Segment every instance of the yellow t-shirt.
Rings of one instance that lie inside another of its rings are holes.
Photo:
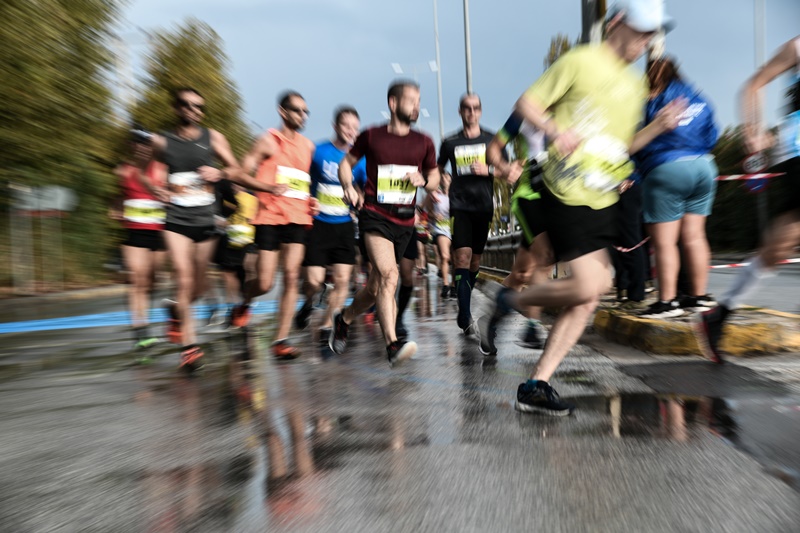
[[[228,217],[228,224],[227,228],[228,242],[229,247],[234,248],[241,248],[253,242],[254,243],[255,229],[251,222],[255,217],[258,207],[258,199],[253,195],[243,191],[240,191],[235,194],[238,205],[237,210]]]
[[[584,140],[568,158],[561,158],[552,146],[548,147],[548,160],[543,167],[544,181],[549,191],[565,205],[585,205],[597,210],[607,207],[618,201],[617,185],[632,173],[633,165],[628,156],[628,150],[634,135],[643,119],[648,90],[644,76],[620,58],[605,44],[579,46],[564,54],[523,95],[544,108],[549,109],[559,130],[571,128]]]

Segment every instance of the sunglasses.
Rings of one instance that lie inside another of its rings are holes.
[[[481,106],[479,105],[477,106],[461,106],[461,110],[464,111],[469,111],[476,112],[481,110]]]
[[[204,113],[206,108],[205,104],[196,104],[179,98],[178,102],[179,106],[185,108],[191,108]]]
[[[307,108],[296,107],[290,106],[286,106],[285,109],[299,114],[304,114],[309,117],[310,113]]]

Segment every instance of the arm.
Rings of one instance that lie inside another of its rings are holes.
[[[516,102],[515,111],[536,128],[542,130],[559,153],[565,156],[573,152],[583,140],[571,129],[560,130],[546,109],[533,98],[525,94]]]
[[[740,100],[740,107],[741,117],[744,124],[744,141],[749,151],[756,152],[763,150],[769,144],[764,132],[761,110],[760,90],[780,75],[794,67],[797,63],[797,52],[795,43],[793,39],[783,45],[779,51],[747,81],[742,89]]]
[[[344,200],[356,209],[360,209],[363,199],[358,193],[353,185],[353,174],[352,170],[354,165],[359,161],[355,156],[347,153],[340,163],[338,172],[340,183],[343,189],[344,195]]]
[[[229,179],[251,190],[271,193],[276,195],[280,195],[284,193],[287,187],[286,185],[268,184],[253,178],[250,174],[255,173],[259,164],[262,160],[272,156],[277,151],[274,142],[269,135],[264,134],[254,144],[251,149],[244,157],[241,169],[237,164],[238,173],[234,176],[228,176]]]
[[[686,99],[681,97],[673,100],[658,111],[652,122],[640,130],[635,134],[629,149],[629,154],[632,155],[640,150],[651,142],[660,135],[666,132],[674,130],[678,125],[683,114],[687,110],[688,102]]]

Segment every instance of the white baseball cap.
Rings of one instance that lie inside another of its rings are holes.
[[[673,18],[665,13],[664,0],[616,0],[608,11],[606,19],[609,20],[620,13],[624,14],[623,23],[637,31],[645,33],[662,30],[666,33],[672,30],[676,24]]]

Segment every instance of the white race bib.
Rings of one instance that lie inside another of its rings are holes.
[[[479,144],[455,146],[454,153],[458,175],[472,174],[471,165],[476,162],[484,164],[486,163],[486,145],[483,143]]]
[[[349,215],[350,210],[343,200],[343,189],[340,185],[320,183],[317,187],[316,193],[316,197],[319,201],[321,213],[333,216],[340,216]]]
[[[304,200],[309,198],[310,194],[310,178],[309,174],[300,170],[293,168],[278,165],[276,172],[276,184],[284,184],[288,186],[287,190],[283,194],[283,196]]]
[[[416,187],[409,181],[403,178],[408,174],[412,174],[418,172],[418,167],[409,165],[378,165],[378,175],[377,202],[385,204],[408,205],[414,203],[416,192]]]
[[[168,182],[171,193],[170,201],[175,205],[183,207],[195,207],[211,205],[215,202],[215,197],[213,193],[209,192],[208,185],[197,172],[180,172],[170,174],[168,178]]]
[[[142,224],[164,224],[166,217],[166,212],[164,206],[160,201],[147,199],[130,199],[123,202],[123,215],[125,219],[130,222]]]

